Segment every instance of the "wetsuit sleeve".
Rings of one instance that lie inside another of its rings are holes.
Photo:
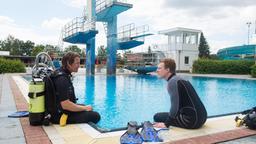
[[[175,119],[179,112],[180,102],[180,100],[178,90],[177,80],[174,78],[168,81],[167,89],[170,96],[171,104],[171,106],[168,118],[166,119],[164,123],[168,127],[176,121]]]
[[[168,82],[167,89],[170,96],[171,103],[170,114],[169,112],[170,117],[175,118],[178,113],[178,112],[180,108],[180,99],[178,89],[177,81],[174,79],[172,79]]]
[[[67,77],[63,76],[60,76],[56,78],[55,81],[56,94],[58,98],[58,99],[60,102],[69,99],[69,81]]]

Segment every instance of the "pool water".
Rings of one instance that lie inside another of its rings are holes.
[[[146,120],[153,121],[153,115],[158,112],[168,112],[170,107],[170,98],[166,90],[167,83],[164,79],[159,79],[155,76],[148,75],[144,76],[140,75],[130,75],[110,76],[98,75],[94,77],[90,77],[78,76],[74,78],[74,85],[76,90],[76,94],[79,99],[79,103],[90,104],[93,106],[94,110],[99,112],[101,116],[101,120],[97,125],[102,128],[107,129],[114,129],[122,127],[125,127],[128,121],[134,120],[140,123]],[[221,115],[241,111],[252,107],[256,105],[256,98],[254,98],[256,93],[256,81],[248,80],[231,79],[221,78],[191,77],[183,77],[183,78],[190,81],[198,93],[207,110],[209,116]]]
[[[75,76],[73,82],[75,89],[76,96],[79,98],[78,102],[80,103],[92,105],[94,110],[100,113],[101,119],[97,126],[102,129],[111,130],[125,127],[128,121],[136,121],[140,123],[148,120],[153,122],[153,115],[158,112],[168,112],[170,107],[170,98],[166,90],[167,83],[165,80],[157,78],[156,76],[146,75],[123,75],[113,76],[98,75],[94,76]],[[256,81],[250,80],[233,79],[223,78],[195,77],[187,76],[180,76],[190,81],[196,90],[205,106],[209,116],[213,116],[227,114],[241,111],[256,106]]]

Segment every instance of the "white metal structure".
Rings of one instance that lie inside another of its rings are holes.
[[[189,71],[192,69],[193,61],[197,60],[198,58],[199,51],[198,49],[200,36],[201,32],[200,30],[192,29],[178,27],[176,28],[169,29],[167,30],[159,31],[159,34],[162,34],[168,36],[168,44],[166,45],[159,45],[159,49],[164,49],[166,56],[166,57],[174,59],[176,63],[176,69],[179,71]]]
[[[9,56],[10,54],[10,52],[8,51],[0,51],[0,56]]]

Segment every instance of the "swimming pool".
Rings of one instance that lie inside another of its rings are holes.
[[[166,87],[167,82],[165,80],[159,79],[155,76],[147,75],[121,75],[113,76],[97,75],[95,76],[75,76],[73,82],[75,89],[76,96],[79,98],[78,102],[80,103],[92,105],[94,110],[100,113],[101,119],[97,126],[102,129],[106,130],[106,131],[125,127],[128,121],[136,121],[140,123],[147,120],[153,121],[153,115],[158,112],[165,112],[169,111],[170,105],[170,98],[167,92]],[[223,78],[197,77],[184,76],[180,76],[190,81],[198,93],[207,110],[209,116],[213,116],[227,114],[242,111],[256,105],[256,98],[254,98],[256,93],[256,81],[250,80],[233,79]]]

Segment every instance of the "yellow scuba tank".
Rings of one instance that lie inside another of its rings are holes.
[[[45,85],[43,81],[42,80],[36,81],[34,81],[34,80],[30,82],[29,87],[29,95],[28,93],[29,99],[29,117],[30,125],[42,125],[44,119],[45,105],[45,95],[44,93],[45,89]]]

